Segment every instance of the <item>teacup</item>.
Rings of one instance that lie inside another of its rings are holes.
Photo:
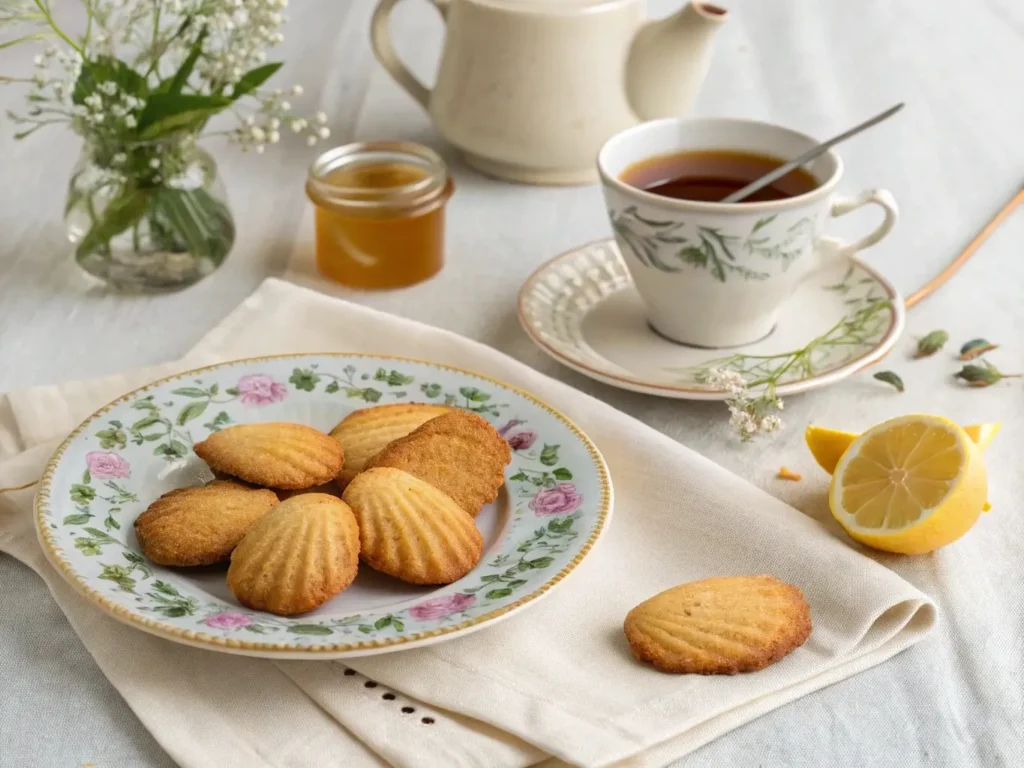
[[[790,159],[819,143],[809,136],[777,125],[732,118],[696,119],[670,118],[643,123],[611,137],[600,150],[597,162],[609,215],[619,249],[648,311],[649,324],[662,336],[679,343],[714,348],[738,346],[762,339],[772,332],[780,309],[802,280],[838,259],[844,259],[884,238],[896,223],[898,212],[895,200],[887,190],[871,189],[849,199],[834,194],[843,172],[842,160],[830,150],[806,167],[817,185],[808,192],[778,200],[730,204],[685,200],[657,195],[621,181],[621,176],[631,165],[660,155],[699,150],[739,151]],[[870,234],[847,244],[822,235],[827,218],[842,216],[871,202],[884,210],[884,219]]]

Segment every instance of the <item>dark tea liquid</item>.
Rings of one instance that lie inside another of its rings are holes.
[[[630,165],[620,176],[620,180],[632,186],[657,195],[676,199],[711,202],[719,202],[727,196],[782,165],[786,160],[771,156],[732,150],[702,150],[676,153],[652,157]],[[746,198],[743,202],[759,202],[785,199],[808,193],[818,186],[816,179],[804,169],[796,169]]]

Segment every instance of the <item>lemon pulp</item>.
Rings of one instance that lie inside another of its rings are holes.
[[[973,526],[986,504],[987,482],[983,460],[979,448],[958,425],[939,416],[913,415],[890,420],[872,428],[855,439],[839,460],[831,482],[829,500],[833,515],[853,538],[867,545],[888,551],[912,554],[928,552],[955,541]]]

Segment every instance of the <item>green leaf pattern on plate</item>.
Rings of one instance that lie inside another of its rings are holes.
[[[547,582],[597,524],[598,487],[582,492],[573,481],[584,468],[572,465],[583,457],[578,448],[565,452],[572,437],[557,420],[537,416],[509,418],[505,415],[519,395],[468,375],[422,363],[410,368],[368,358],[360,366],[310,356],[301,364],[264,373],[256,364],[233,366],[148,390],[93,423],[80,462],[69,482],[55,487],[53,511],[47,521],[64,534],[64,548],[74,550],[108,595],[123,595],[134,609],[170,623],[218,636],[278,636],[273,642],[313,644],[324,638],[360,640],[413,634],[487,613],[499,605],[516,600]],[[494,554],[461,581],[385,613],[336,617],[279,617],[246,609],[191,589],[190,583],[175,579],[176,572],[149,563],[130,533],[133,519],[153,500],[146,492],[145,466],[167,461],[169,472],[192,461],[192,445],[213,432],[235,423],[260,419],[259,410],[298,398],[342,404],[349,410],[408,397],[426,402],[444,402],[500,421],[495,425],[514,450],[507,477],[511,519]],[[589,493],[592,505],[582,514]]]

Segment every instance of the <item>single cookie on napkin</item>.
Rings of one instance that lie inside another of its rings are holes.
[[[759,670],[780,659],[802,644],[812,631],[809,608],[798,588],[769,576],[737,576],[707,579],[677,586],[660,593],[633,608],[625,618],[624,629],[634,656],[665,672],[708,674],[731,674]]]

